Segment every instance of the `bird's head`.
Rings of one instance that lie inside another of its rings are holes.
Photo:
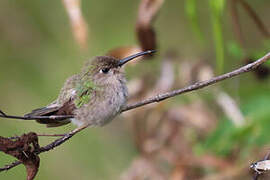
[[[96,57],[92,60],[87,62],[84,67],[82,71],[82,78],[88,80],[86,79],[91,80],[96,84],[101,85],[105,85],[111,83],[115,83],[113,82],[120,79],[124,76],[121,70],[121,67],[128,62],[140,56],[151,54],[155,52],[156,51],[150,50],[147,51],[141,52],[127,57],[119,60],[109,56],[98,56]]]

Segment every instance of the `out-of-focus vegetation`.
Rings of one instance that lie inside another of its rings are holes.
[[[268,149],[270,134],[270,105],[269,65],[265,64],[265,69],[243,75],[206,89],[170,99],[150,109],[145,107],[123,115],[105,127],[88,129],[75,136],[68,142],[48,153],[41,155],[41,164],[37,179],[119,179],[120,175],[129,180],[136,166],[145,167],[145,171],[152,172],[154,168],[161,169],[161,174],[150,173],[150,177],[169,178],[184,177],[184,179],[212,178],[220,179],[228,172],[232,174],[229,179],[250,177],[248,168],[251,162],[261,159]],[[112,49],[123,46],[138,44],[135,32],[135,23],[139,1],[116,0],[112,1],[105,0],[93,1],[82,0],[81,4],[83,17],[88,25],[88,45],[86,49],[81,49],[73,38],[72,31],[67,13],[61,1],[22,0],[0,0],[0,109],[9,114],[22,115],[35,108],[45,106],[56,98],[61,87],[67,77],[80,71],[84,61],[96,55],[103,55]],[[236,15],[234,11],[236,1],[215,0],[203,1],[189,0],[175,1],[165,1],[154,23],[159,54],[152,59],[127,67],[126,72],[129,82],[135,84],[131,90],[139,88],[132,98],[141,98],[151,94],[153,90],[166,90],[182,87],[202,78],[202,70],[206,69],[207,75],[211,77],[211,72],[218,74],[229,71],[261,56],[270,50],[269,36],[258,29],[254,22],[239,2]],[[1,119],[0,136],[9,136],[20,135],[30,131],[53,134],[67,132],[75,127],[72,125],[51,129],[31,121],[22,121]],[[239,127],[232,120],[234,116],[224,111],[226,104],[221,105],[217,101],[220,92],[226,93],[236,104],[237,113],[245,119]],[[270,32],[269,13],[270,0],[257,1],[245,0],[257,14]],[[22,165],[0,175],[0,179],[21,179],[25,177],[25,171]],[[163,67],[167,66],[167,58],[172,67],[165,77],[165,82],[173,81],[166,89],[156,86],[156,81],[161,79]],[[150,167],[137,157],[143,158],[147,156],[155,162],[159,162],[161,167]],[[13,159],[1,153],[1,166],[10,163]],[[40,144],[48,144],[54,138],[40,137]],[[175,135],[168,133],[175,131]]]

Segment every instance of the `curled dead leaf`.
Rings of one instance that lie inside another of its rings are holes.
[[[17,137],[13,140],[9,138],[1,137],[0,135],[0,151],[1,151],[16,158],[24,164],[26,168],[27,174],[27,180],[33,180],[38,172],[40,160],[39,157],[36,152],[40,148],[38,142],[38,138],[36,134],[36,133],[31,132],[27,134],[26,134],[21,135],[23,136]]]

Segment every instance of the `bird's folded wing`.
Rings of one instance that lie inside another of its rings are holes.
[[[60,108],[59,106],[54,106],[56,107],[45,107],[32,110],[33,111],[29,113],[24,115],[25,117],[38,116],[45,116],[45,115],[47,116],[55,114]]]
[[[26,114],[25,117],[42,116],[48,116],[55,115],[53,116],[62,115],[73,115],[73,110],[75,109],[75,105],[74,105],[72,100],[69,100],[61,106],[53,105],[47,106],[49,107],[39,108],[34,110],[30,113]],[[49,119],[39,119],[35,120],[39,123],[48,125],[46,126],[48,127],[55,127],[64,125],[70,123],[70,119],[69,118],[63,119],[53,119],[47,118]]]

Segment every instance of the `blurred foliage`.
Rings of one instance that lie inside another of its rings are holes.
[[[248,122],[244,127],[236,128],[232,123],[232,122],[225,118],[221,119],[215,131],[209,135],[204,142],[197,144],[196,150],[198,154],[209,150],[218,154],[225,157],[229,155],[235,151],[245,155],[245,159],[246,158],[254,147],[261,147],[269,142],[270,135],[268,134],[270,123],[269,119],[270,113],[268,110],[268,105],[270,105],[270,95],[260,95],[255,98],[250,100],[242,107],[246,118],[247,118]]]
[[[212,24],[214,37],[216,53],[216,70],[218,73],[222,73],[223,72],[224,64],[224,47],[222,27],[222,16],[224,12],[225,2],[227,1],[223,0],[218,0],[212,1],[214,0],[209,0],[210,10],[212,20]]]
[[[198,12],[197,7],[198,9],[197,4],[197,0],[186,0],[185,6],[187,17],[188,17],[191,24],[191,27],[195,34],[202,43],[204,41],[204,37],[201,30],[199,22]]]
[[[52,0],[41,1],[0,0],[0,109],[10,114],[20,115],[28,112],[32,109],[44,106],[55,99],[65,79],[69,76],[79,71],[84,61],[93,56],[106,54],[110,49],[125,45],[136,44],[136,39],[134,31],[137,9],[139,1],[116,0],[112,1],[82,1],[82,11],[89,28],[89,48],[82,52],[74,41],[66,12],[61,2]],[[180,1],[174,0],[165,2],[155,24],[160,55],[170,49],[174,49],[181,57],[177,63],[181,63],[184,59],[197,60],[203,59],[215,66],[216,73],[226,72],[244,64],[244,58],[257,59],[270,50],[270,41],[266,38],[262,38],[246,14],[241,11],[240,16],[246,43],[244,48],[237,40],[231,29],[232,23],[229,14],[228,2],[224,0],[216,0],[202,1],[192,0]],[[188,104],[199,96],[213,108],[219,120],[216,128],[204,138],[194,137],[194,152],[199,154],[210,153],[230,158],[235,154],[239,155],[239,160],[244,160],[248,164],[251,160],[263,158],[250,153],[255,149],[269,144],[270,128],[270,111],[269,78],[262,80],[256,78],[252,72],[222,83],[222,88],[236,100],[247,121],[246,125],[242,127],[235,127],[232,123],[223,113],[218,111],[211,94],[207,94],[208,90],[172,99],[173,104]],[[128,167],[132,159],[138,153],[132,140],[132,132],[128,124],[121,117],[106,127],[89,129],[77,135],[70,141],[51,152],[41,155],[41,164],[37,179],[86,179],[118,179],[120,174]],[[19,135],[25,132],[32,131],[43,133],[62,133],[72,129],[72,125],[54,129],[50,129],[35,123],[1,119],[1,136],[8,136]],[[145,74],[150,75],[153,80],[159,72],[160,58],[156,58],[152,61],[139,63],[126,69],[128,79],[143,78]],[[266,17],[269,17],[270,0],[252,1],[248,1],[269,28],[270,25]],[[20,166],[0,175],[0,179],[22,179],[25,175],[24,167]],[[11,162],[11,158],[1,154],[1,166]],[[52,139],[48,138],[41,138],[41,144],[47,144]]]

